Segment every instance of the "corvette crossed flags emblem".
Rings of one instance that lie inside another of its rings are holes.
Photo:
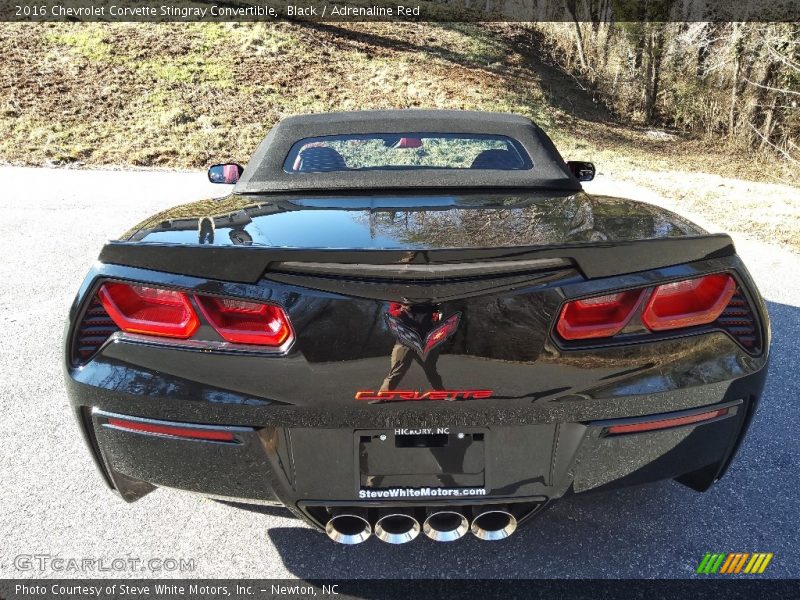
[[[446,319],[437,327],[428,332],[424,339],[419,333],[410,327],[402,323],[402,321],[393,315],[386,314],[387,323],[391,331],[402,344],[414,350],[423,360],[426,359],[430,352],[455,333],[460,321],[461,312],[451,315]]]

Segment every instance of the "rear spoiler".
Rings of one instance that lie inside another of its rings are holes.
[[[248,246],[210,246],[111,241],[104,246],[99,257],[100,262],[202,278],[242,283],[256,283],[272,268],[280,268],[280,264],[289,263],[296,268],[299,263],[308,263],[318,270],[321,264],[330,263],[332,275],[344,265],[362,266],[367,265],[397,265],[398,270],[427,265],[467,267],[471,263],[503,262],[501,272],[509,272],[509,264],[519,261],[520,267],[536,262],[549,262],[575,266],[588,280],[667,267],[700,260],[725,257],[735,254],[733,242],[727,234],[708,235],[616,242],[590,242],[551,246],[516,247],[468,249],[394,250],[295,249]]]

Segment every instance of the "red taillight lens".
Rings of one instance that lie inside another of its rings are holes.
[[[629,321],[641,299],[644,290],[634,290],[585,299],[572,301],[565,304],[561,311],[557,325],[557,331],[564,340],[575,340],[608,337],[619,333]]]
[[[233,442],[235,438],[234,434],[230,431],[207,428],[190,427],[181,425],[177,426],[152,423],[140,421],[132,421],[115,418],[109,418],[107,424],[115,428],[144,433],[199,440]]]
[[[186,294],[178,291],[124,283],[107,282],[99,289],[98,295],[106,311],[119,328],[127,332],[185,339],[191,337],[198,327],[199,321]]]
[[[196,296],[197,301],[205,317],[223,339],[233,343],[280,347],[290,340],[293,334],[288,317],[282,308],[274,305],[206,296]]]
[[[655,288],[642,313],[642,322],[652,331],[665,330],[707,324],[716,320],[728,304],[736,289],[736,283],[729,274],[717,274],[661,285]]]

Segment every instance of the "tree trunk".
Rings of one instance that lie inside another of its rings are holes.
[[[574,22],[576,34],[576,42],[579,59],[581,66],[582,70],[588,70],[588,64],[585,56],[584,49],[583,37],[581,31],[580,24],[576,19]]]
[[[576,9],[576,0],[567,0],[565,3],[566,8],[572,18],[575,27],[576,39],[576,48],[580,64],[583,71],[587,71],[588,67],[584,51],[583,38],[579,22],[577,18]]]
[[[647,38],[647,33],[643,28],[641,31],[637,31],[634,53],[634,70],[638,72],[642,66]],[[644,24],[639,24],[640,27],[644,28]]]
[[[603,61],[603,68],[607,68],[609,61],[609,55],[611,44],[611,40],[615,33],[613,23],[607,22],[605,27],[603,43],[602,59]]]
[[[590,17],[591,21],[592,35],[596,37],[600,27],[601,19],[601,11],[603,10],[602,1],[595,2],[591,1],[589,7]]]
[[[735,23],[732,25],[731,38],[733,40],[734,56],[734,68],[730,93],[730,102],[728,120],[728,133],[729,139],[734,139],[736,128],[737,106],[740,84],[742,60],[744,48],[744,42],[743,37],[740,32],[740,23]],[[752,68],[752,59],[748,68]]]
[[[659,24],[649,33],[647,42],[648,54],[647,74],[645,96],[645,116],[647,124],[652,124],[655,120],[656,106],[659,89],[664,40],[664,36],[663,25]]]
[[[712,24],[706,24],[703,29],[703,35],[698,45],[697,60],[695,71],[695,76],[699,79],[706,77],[706,69],[707,61],[711,53],[710,45],[714,32],[714,28]]]
[[[774,115],[778,96],[773,94],[771,103],[765,114],[762,132],[762,138],[760,146],[762,149],[767,145],[767,141],[771,139],[774,122]]]
[[[739,56],[736,56],[734,63],[734,70],[733,79],[731,87],[728,127],[728,132],[729,138],[733,138],[735,133],[736,119],[736,110],[738,94],[741,63]]]

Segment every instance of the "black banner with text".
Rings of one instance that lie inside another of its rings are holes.
[[[265,600],[281,598],[288,600],[312,598],[361,599],[455,598],[484,599],[501,598],[505,600],[545,597],[561,600],[598,600],[684,598],[724,600],[750,600],[754,598],[797,598],[800,594],[800,580],[768,580],[737,577],[683,580],[391,580],[83,580],[0,580],[0,597],[4,600],[91,600],[177,600],[185,598],[208,600]]]
[[[646,2],[635,0],[298,0],[221,0],[214,1],[166,0],[0,0],[0,21],[37,22],[99,21],[120,22],[200,22],[300,20],[319,22],[401,21],[483,21],[525,22],[546,21],[604,22],[733,22],[795,22],[800,20],[800,0],[744,0],[732,2],[728,0],[653,0]]]

